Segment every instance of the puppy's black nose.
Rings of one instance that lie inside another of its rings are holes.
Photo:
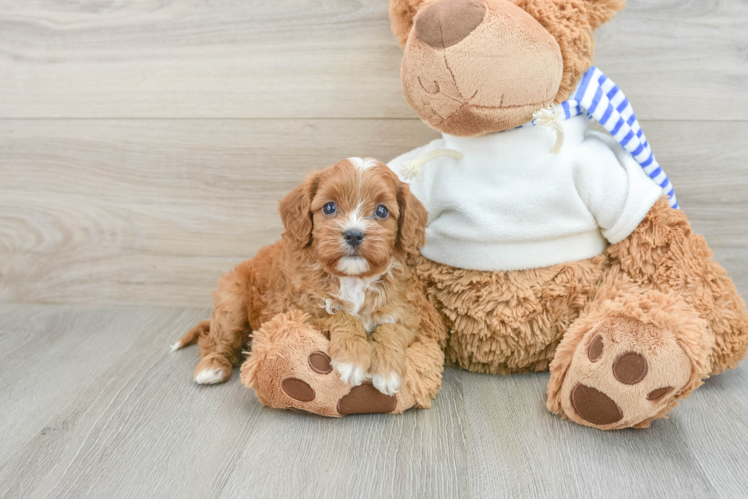
[[[365,234],[361,230],[353,229],[348,229],[342,234],[347,244],[352,247],[355,248],[361,244],[365,237]]]

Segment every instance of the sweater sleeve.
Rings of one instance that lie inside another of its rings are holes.
[[[602,230],[602,235],[612,244],[622,241],[636,228],[663,193],[662,188],[649,178],[634,158],[609,136],[595,132],[589,132],[587,138],[581,147],[575,163],[574,180],[577,191]]]

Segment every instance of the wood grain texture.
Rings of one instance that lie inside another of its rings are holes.
[[[0,497],[383,497],[745,497],[748,485],[748,369],[744,366],[711,379],[671,413],[671,419],[656,421],[650,429],[601,432],[553,417],[543,405],[548,374],[488,376],[447,369],[441,393],[429,411],[409,411],[402,416],[364,415],[334,419],[262,408],[252,391],[241,386],[236,371],[228,384],[201,388],[190,381],[198,357],[196,347],[170,354],[167,345],[208,312],[204,309],[110,308],[0,304]]]
[[[401,53],[390,33],[386,0],[175,1],[171,0],[0,0],[0,497],[746,497],[748,493],[748,368],[744,366],[713,378],[652,429],[603,433],[557,419],[544,408],[547,374],[487,376],[447,369],[435,407],[397,417],[370,415],[331,419],[264,408],[236,376],[219,387],[199,387],[191,382],[198,349],[169,353],[168,345],[209,313],[210,293],[222,273],[280,236],[277,202],[313,168],[321,168],[348,156],[371,156],[387,160],[438,136],[419,121],[402,96],[399,74]],[[748,127],[747,2],[739,0],[629,0],[626,9],[598,32],[595,63],[627,92],[695,230],[703,235],[744,296],[748,297]],[[1,302],[60,304],[67,305],[9,305]]]
[[[415,116],[401,95],[399,75],[401,53],[390,32],[386,0],[284,0],[272,2],[225,2],[142,0],[105,0],[87,1],[0,0],[0,118],[12,117],[301,118],[410,118]],[[743,91],[748,84],[748,67],[745,63],[745,27],[748,23],[748,5],[738,0],[630,0],[627,8],[597,34],[599,48],[595,62],[629,94],[641,119],[745,119],[748,107]]]
[[[414,120],[327,120],[193,121],[125,120],[103,121],[6,121],[0,156],[0,300],[19,302],[124,303],[211,306],[210,293],[221,274],[279,237],[283,229],[277,212],[278,200],[299,184],[312,168],[322,168],[348,156],[392,157],[432,138],[435,133]]]
[[[348,156],[372,156],[386,160],[431,140],[438,135],[415,120],[6,120],[0,133],[0,300],[15,302],[160,305],[210,307],[210,294],[221,274],[279,237],[282,231],[276,203],[314,168],[321,168]],[[698,232],[705,235],[721,263],[725,266],[744,294],[748,292],[748,220],[741,216],[748,211],[748,173],[745,166],[747,123],[644,121],[643,126],[658,156],[675,184],[680,202]]]

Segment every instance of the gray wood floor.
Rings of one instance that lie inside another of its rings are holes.
[[[236,375],[222,387],[200,388],[190,381],[198,349],[171,354],[167,346],[209,311],[210,293],[222,273],[276,239],[281,231],[276,202],[312,170],[350,156],[372,156],[386,161],[437,136],[408,108],[399,85],[400,51],[389,30],[386,0],[298,0],[209,2],[200,0],[0,0],[0,497],[240,496],[387,497],[744,497],[748,496],[748,365],[709,380],[665,420],[646,430],[603,433],[562,421],[544,410],[546,375],[484,376],[447,369],[443,389],[432,409],[398,416],[355,416],[337,420],[263,408]],[[748,3],[744,0],[629,0],[626,9],[598,32],[595,63],[626,91],[694,229],[703,235],[744,296],[748,295],[748,29]]]
[[[198,349],[169,353],[168,345],[184,330],[206,315],[208,310],[165,308],[117,308],[74,306],[0,305],[0,495],[31,497],[201,497],[743,497],[748,496],[748,366],[712,378],[671,414],[671,420],[656,422],[651,429],[603,433],[560,420],[544,410],[544,395],[548,374],[486,376],[447,369],[443,389],[431,410],[406,412],[403,416],[365,415],[333,419],[263,408],[235,374],[226,385],[199,388],[190,380]]]

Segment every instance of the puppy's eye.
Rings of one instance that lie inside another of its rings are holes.
[[[336,213],[336,206],[335,202],[329,202],[323,206],[323,213],[327,215],[331,215]]]
[[[379,218],[384,219],[389,215],[389,211],[388,210],[384,205],[380,204],[381,205],[378,205],[375,211],[375,215]]]

